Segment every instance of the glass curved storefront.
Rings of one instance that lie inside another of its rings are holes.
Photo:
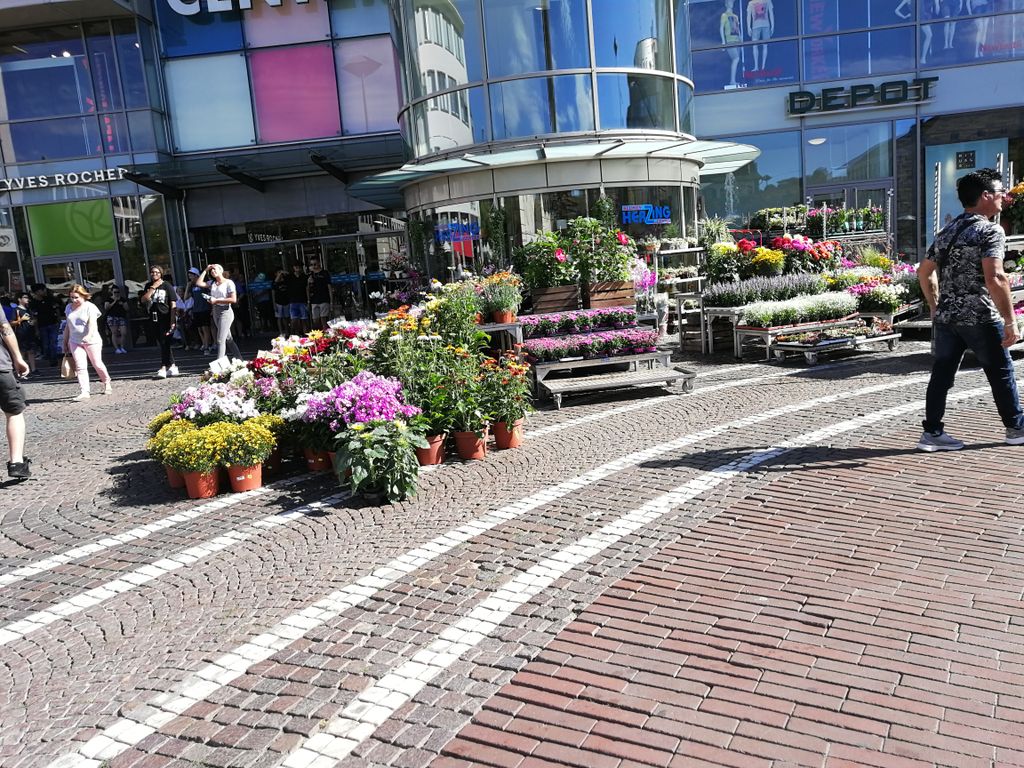
[[[687,4],[682,0],[641,0],[627,5],[611,0],[430,0],[402,0],[394,4],[403,45],[405,92],[410,96],[399,121],[417,159],[476,144],[600,132],[653,131],[688,134],[692,129]]]

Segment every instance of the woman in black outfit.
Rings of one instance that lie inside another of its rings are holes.
[[[127,354],[124,344],[127,336],[128,318],[128,309],[126,301],[119,288],[111,287],[109,296],[104,302],[103,309],[115,354]]]

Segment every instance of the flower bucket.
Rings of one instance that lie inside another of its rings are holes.
[[[245,467],[234,465],[228,467],[229,480],[231,488],[233,492],[242,492],[256,489],[262,487],[262,465],[258,464],[250,467]]]
[[[270,455],[265,463],[268,473],[276,474],[280,472],[282,459],[279,448],[274,448]]]
[[[415,448],[419,465],[424,466],[442,464],[446,455],[444,450],[446,434],[426,436],[426,440],[429,444],[429,448]]]
[[[510,430],[505,422],[495,422],[494,428],[495,448],[501,450],[508,449],[512,449],[520,447],[523,441],[523,420],[519,419],[514,422]]]
[[[475,432],[455,432],[454,435],[457,453],[462,460],[481,460],[486,458],[486,432],[483,433],[483,437],[478,437]]]
[[[164,465],[168,482],[170,488],[175,489],[179,489],[185,487],[185,481],[183,475],[169,465]]]
[[[184,480],[186,490],[189,497],[194,499],[214,497],[219,492],[220,484],[220,474],[219,470],[215,469],[208,473],[189,472],[182,473]]]
[[[307,470],[311,472],[326,472],[332,470],[332,463],[327,451],[320,451],[308,448],[304,448],[303,454],[305,458]]]
[[[516,318],[515,312],[511,310],[496,310],[492,312],[492,321],[496,324],[510,324],[515,322]]]

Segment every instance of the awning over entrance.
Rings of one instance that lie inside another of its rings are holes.
[[[84,19],[114,18],[134,15],[133,4],[128,0],[0,0],[0,30],[33,26],[63,24],[80,21]]]
[[[403,142],[397,134],[385,134],[295,147],[248,149],[244,151],[173,157],[168,157],[160,162],[138,165],[130,169],[130,179],[142,185],[173,196],[177,190],[235,181],[260,191],[266,181],[326,172],[347,184],[372,171],[401,164],[406,156]]]
[[[603,159],[664,159],[689,160],[700,164],[702,174],[726,173],[736,170],[757,158],[761,151],[753,146],[731,142],[683,140],[663,141],[628,141],[620,140],[577,144],[561,144],[486,154],[467,153],[459,157],[419,164],[411,163],[394,170],[367,177],[351,185],[348,190],[352,195],[387,208],[400,209],[405,207],[402,191],[405,186],[437,176],[474,172],[486,168],[496,169],[518,167],[547,163]]]

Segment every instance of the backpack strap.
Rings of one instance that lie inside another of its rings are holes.
[[[968,220],[960,225],[945,248],[941,250],[937,249],[934,242],[929,250],[929,256],[934,259],[939,267],[941,268],[952,249],[966,229],[975,222]]]

